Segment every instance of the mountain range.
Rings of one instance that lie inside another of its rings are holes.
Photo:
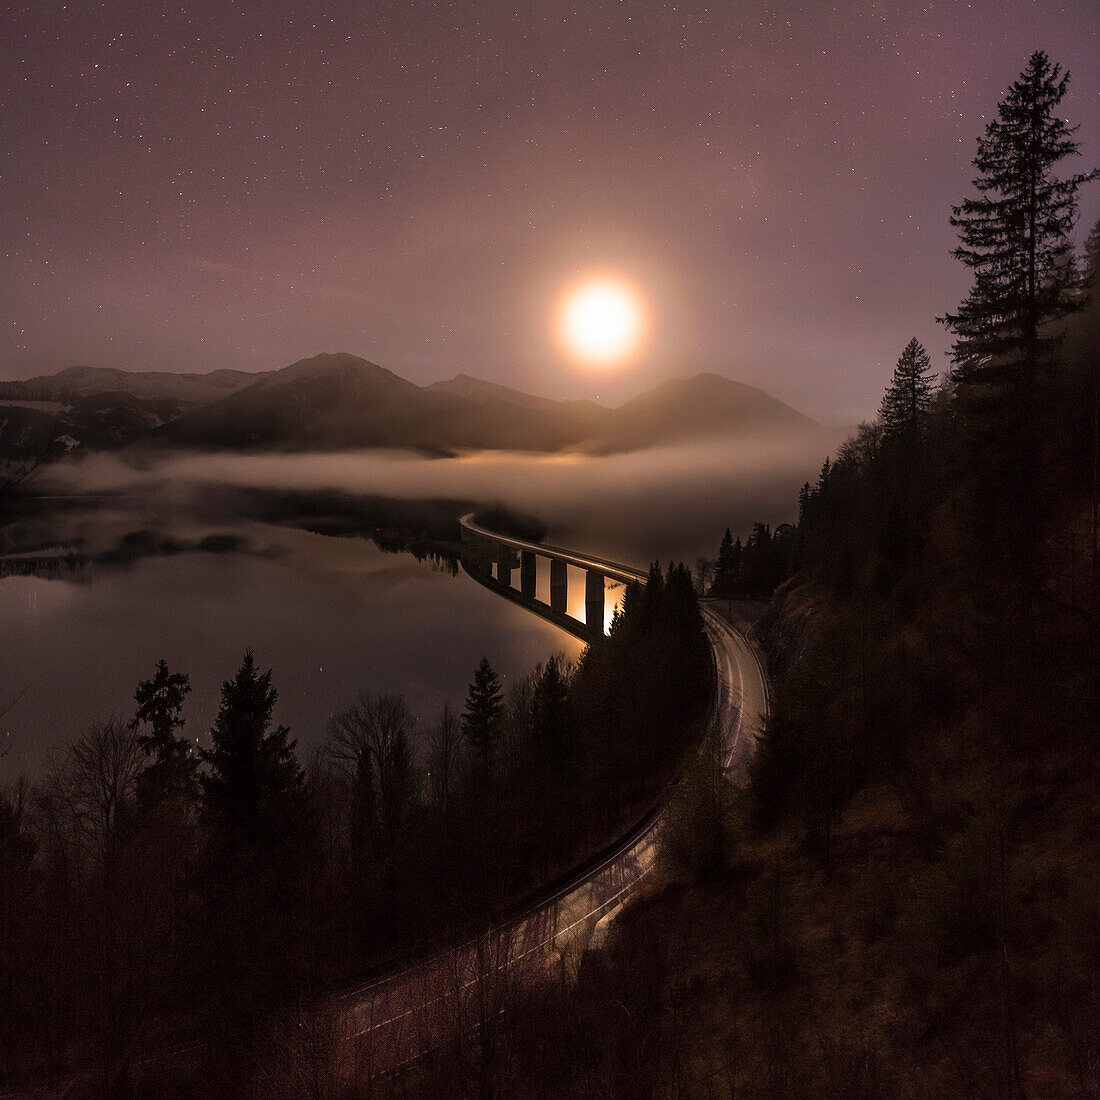
[[[821,434],[821,426],[761,390],[711,373],[662,383],[614,409],[589,401],[555,401],[461,374],[450,380],[421,387],[376,364],[347,353],[325,353],[267,373],[218,370],[204,374],[178,374],[77,367],[23,381],[0,382],[0,458],[16,458],[45,449],[89,450],[133,445],[246,450],[307,450],[396,447],[437,454],[486,449],[607,453],[715,436],[764,437],[782,433],[804,436]]]

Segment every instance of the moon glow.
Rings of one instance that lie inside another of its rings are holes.
[[[601,278],[584,281],[566,295],[559,315],[559,335],[566,349],[579,361],[597,367],[610,366],[626,358],[639,344],[645,327],[642,307],[637,295],[625,285],[612,279]]]

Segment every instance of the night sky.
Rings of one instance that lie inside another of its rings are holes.
[[[1039,48],[1073,73],[1064,114],[1081,125],[1079,171],[1100,163],[1099,36],[1095,0],[783,4],[745,0],[699,3],[530,0],[527,4],[418,2],[57,4],[6,4],[0,27],[3,132],[0,300],[0,377],[22,377],[79,363],[151,370],[272,369],[320,351],[350,350],[421,384],[462,371],[555,396],[597,396],[614,403],[661,379],[711,369],[759,386],[812,415],[843,420],[872,412],[901,348],[915,334],[943,367],[947,337],[933,319],[964,296],[970,274],[950,258],[949,207],[969,192],[975,141],[1007,86]],[[549,316],[560,291],[588,271],[617,273],[639,289],[651,309],[651,339],[636,361],[601,378],[574,366],[553,341]],[[1085,191],[1079,241],[1100,213],[1100,185]]]

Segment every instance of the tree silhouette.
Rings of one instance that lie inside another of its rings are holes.
[[[571,754],[571,732],[568,719],[568,679],[563,675],[557,656],[551,656],[544,667],[537,670],[531,702],[532,729],[539,753],[555,772],[559,772]]]
[[[1055,165],[1079,152],[1072,128],[1057,110],[1067,90],[1069,75],[1039,50],[998,106],[998,117],[988,123],[974,162],[980,174],[973,182],[980,195],[954,208],[951,224],[959,229],[961,244],[952,254],[974,270],[974,285],[956,312],[941,319],[956,335],[953,354],[958,382],[1006,385],[1025,401],[1033,396],[1041,356],[1059,338],[1043,326],[1079,308],[1081,278],[1074,265],[1066,262],[1072,254],[1071,234],[1077,218],[1077,188],[1098,175],[1095,171],[1059,179],[1054,173]]]
[[[463,735],[478,759],[484,775],[489,773],[499,737],[503,705],[500,681],[484,656],[475,673],[474,680],[469,686],[462,722]]]
[[[881,405],[879,415],[883,431],[886,436],[918,439],[934,405],[935,389],[929,356],[920,342],[914,337],[906,346],[896,364],[891,382],[885,392]]]
[[[1095,172],[1058,178],[1055,167],[1078,152],[1074,128],[1057,112],[1070,78],[1041,51],[1032,54],[1027,67],[998,106],[998,117],[989,122],[975,157],[977,198],[967,198],[954,211],[951,223],[958,228],[961,244],[952,254],[974,270],[974,285],[956,313],[940,318],[956,335],[952,353],[958,432],[955,477],[963,489],[961,511],[969,517],[970,537],[990,548],[991,576],[1002,576],[1020,596],[1035,589],[1038,572],[1039,530],[1054,495],[1039,484],[1044,472],[1040,454],[1043,442],[1055,429],[1056,412],[1050,404],[1056,364],[1052,353],[1063,337],[1058,321],[1083,306],[1083,278],[1072,258],[1071,234],[1077,218],[1077,191]]]
[[[1087,237],[1084,249],[1084,262],[1085,268],[1083,276],[1085,284],[1090,288],[1095,289],[1100,278],[1100,220],[1099,218]]]
[[[133,797],[142,754],[132,730],[115,716],[105,721],[92,723],[71,746],[56,778],[56,788],[67,808],[80,840],[103,866],[109,864],[119,846],[124,827],[131,818]]]
[[[712,589],[712,593],[716,595],[729,595],[733,593],[737,579],[737,558],[730,529],[727,527],[720,544],[719,551]]]
[[[295,742],[289,738],[289,729],[283,725],[267,733],[278,692],[271,686],[271,671],[258,674],[251,649],[247,649],[235,678],[222,684],[222,702],[211,732],[213,747],[200,753],[210,769],[202,778],[205,815],[210,823],[227,833],[231,840],[262,848],[274,846],[296,819],[304,777],[294,755]]]
[[[147,807],[172,798],[189,798],[196,793],[196,772],[198,761],[192,754],[190,742],[185,738],[176,736],[174,732],[185,724],[181,714],[183,701],[191,689],[187,674],[169,672],[166,662],[159,660],[153,678],[139,683],[135,693],[137,706],[131,726],[134,730],[146,725],[150,732],[138,736],[138,744],[150,761],[137,778],[137,796],[140,804]]]

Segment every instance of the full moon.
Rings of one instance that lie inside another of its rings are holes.
[[[582,362],[596,366],[607,366],[622,360],[634,350],[640,341],[644,326],[643,311],[637,295],[625,285],[611,279],[585,281],[566,295],[560,312],[559,325],[561,339],[567,349]]]

